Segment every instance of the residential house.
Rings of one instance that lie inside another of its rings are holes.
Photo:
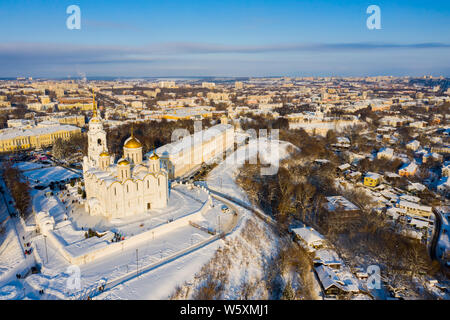
[[[323,247],[325,243],[325,238],[317,231],[310,227],[305,226],[298,228],[292,228],[291,231],[294,234],[297,241],[310,252],[312,252]]]
[[[414,162],[410,162],[409,164],[405,164],[399,169],[398,173],[400,176],[404,176],[407,177],[415,175],[417,171],[418,167],[416,163]]]
[[[416,140],[413,140],[411,141],[406,144],[406,148],[410,150],[417,151],[420,146],[420,142]]]
[[[364,185],[366,186],[375,187],[379,185],[381,181],[381,177],[379,174],[371,172],[367,172],[364,177]]]
[[[416,203],[403,200],[400,199],[396,205],[396,207],[406,210],[406,214],[408,215],[425,217],[429,218],[433,212],[432,207],[423,205]]]
[[[377,158],[380,159],[386,159],[391,160],[394,154],[394,150],[391,148],[381,148],[377,154]]]
[[[326,296],[334,296],[343,295],[351,293],[358,293],[359,289],[357,283],[353,280],[349,278],[345,279],[341,279],[334,270],[324,265],[320,265],[315,267],[315,271],[318,277],[320,285],[323,291]]]

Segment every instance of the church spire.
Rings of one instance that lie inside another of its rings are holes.
[[[93,117],[97,117],[97,104],[95,100],[95,92],[93,87],[92,91],[93,101]]]

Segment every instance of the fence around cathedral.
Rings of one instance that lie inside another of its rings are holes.
[[[47,240],[51,241],[53,245],[57,248],[59,253],[71,264],[81,265],[112,254],[117,253],[139,244],[140,243],[152,240],[155,237],[162,235],[179,227],[189,225],[189,221],[194,221],[201,217],[211,206],[212,202],[211,196],[209,196],[207,201],[203,205],[197,212],[187,214],[172,221],[168,221],[167,223],[130,237],[119,242],[111,242],[106,239],[104,241],[97,244],[97,248],[92,248],[92,250],[78,254],[69,251],[66,247],[51,230],[46,231]],[[201,187],[200,188],[209,194],[209,191]],[[103,237],[110,238],[105,236]]]
[[[113,279],[101,279],[93,284],[79,291],[68,296],[67,298],[73,300],[82,300],[91,299],[105,291],[110,289],[122,283],[165,264],[175,260],[182,256],[199,249],[233,232],[238,224],[239,216],[235,214],[229,224],[219,233],[217,233],[213,236],[198,243],[192,245],[167,257],[149,265],[144,266],[136,272],[134,270]],[[228,205],[235,213],[239,212],[235,204],[229,200],[217,194],[211,194],[212,197]],[[199,211],[206,207],[207,208],[206,204],[212,200],[210,198]],[[199,187],[205,191],[208,190],[203,187]],[[190,218],[193,215],[186,215]]]

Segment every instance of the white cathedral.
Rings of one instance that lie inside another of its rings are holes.
[[[154,153],[147,159],[143,159],[142,144],[134,137],[132,131],[130,136],[125,142],[123,148],[123,157],[114,164],[114,157],[107,152],[106,133],[103,128],[102,120],[98,112],[94,94],[93,99],[93,116],[89,122],[88,141],[88,155],[83,158],[83,172],[86,195],[85,209],[91,215],[103,216],[109,219],[130,216],[136,214],[141,214],[156,208],[163,208],[167,206],[169,196],[168,181],[168,172],[160,166],[160,158]]]

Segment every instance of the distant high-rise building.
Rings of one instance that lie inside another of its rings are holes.
[[[213,82],[202,82],[202,88],[206,88],[211,89],[215,88],[215,83]]]
[[[176,86],[175,81],[160,81],[158,85],[159,85],[160,88],[175,88]]]

